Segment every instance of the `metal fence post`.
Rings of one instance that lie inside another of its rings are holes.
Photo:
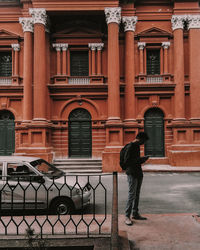
[[[118,176],[117,172],[113,172],[113,188],[112,205],[112,214],[111,231],[111,250],[117,250],[119,249],[118,242]]]

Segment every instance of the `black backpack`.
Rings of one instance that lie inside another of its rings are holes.
[[[121,150],[120,153],[120,165],[122,169],[122,170],[126,170],[128,161],[128,152],[130,148],[131,143],[126,144]]]

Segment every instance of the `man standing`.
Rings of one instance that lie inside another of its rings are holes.
[[[128,225],[132,225],[133,223],[131,219],[130,218],[132,212],[132,218],[136,220],[146,220],[147,218],[141,216],[138,211],[139,211],[138,206],[139,204],[140,192],[143,179],[143,173],[141,165],[143,163],[149,158],[148,156],[140,157],[140,145],[144,144],[149,138],[147,134],[144,132],[139,132],[136,137],[135,141],[130,142],[129,148],[127,154],[127,166],[126,171],[128,183],[128,198],[125,211],[125,224]]]

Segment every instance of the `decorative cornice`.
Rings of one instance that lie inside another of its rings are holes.
[[[33,32],[34,30],[34,25],[33,18],[26,17],[24,18],[19,18],[19,23],[21,23],[23,31],[24,32]]]
[[[47,22],[47,18],[46,11],[44,8],[30,8],[29,10],[29,14],[32,15],[34,23],[34,24],[38,23],[42,24],[46,26]]]
[[[11,44],[11,48],[12,47],[14,51],[19,51],[20,49],[20,44]]]
[[[195,29],[193,28],[198,29],[200,28],[200,15],[188,15],[187,17],[188,25],[188,29]]]
[[[125,33],[127,31],[133,31],[134,33],[136,26],[137,20],[138,20],[137,16],[124,16],[123,18],[122,16],[122,21],[124,25],[124,29]]]
[[[162,46],[164,49],[168,49],[170,46],[170,42],[164,42],[163,41]]]
[[[186,21],[187,17],[186,15],[173,15],[171,21],[172,25],[172,29],[174,30],[179,29],[183,29],[184,27],[184,21]]]
[[[138,48],[141,50],[143,50],[146,45],[146,43],[144,42],[138,42]]]
[[[114,22],[115,23],[120,24],[121,20],[121,8],[119,7],[115,7],[117,8],[105,8],[104,13],[105,11],[106,20],[107,24]]]
[[[88,46],[91,50],[96,50],[97,49],[98,50],[102,50],[103,46],[104,48],[104,43],[89,43]]]

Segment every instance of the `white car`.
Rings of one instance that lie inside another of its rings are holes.
[[[74,210],[81,209],[90,203],[91,189],[86,176],[73,176],[67,175],[62,171],[51,164],[40,158],[33,157],[13,156],[0,156],[0,196],[1,200],[0,205],[0,209],[48,209],[58,214],[69,214]]]

